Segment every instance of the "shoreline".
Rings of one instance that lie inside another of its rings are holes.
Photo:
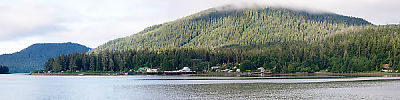
[[[143,72],[145,73],[141,72],[97,72],[99,73],[95,72],[94,73],[88,72],[84,72],[80,73],[30,73],[26,75],[175,75],[192,74],[197,74],[197,72]]]
[[[359,73],[336,73],[326,72],[306,73],[270,73],[250,72],[242,72],[238,73],[234,72],[235,73],[217,72],[206,72],[196,73],[190,72],[192,73],[178,72],[173,73],[157,72],[147,73],[131,72],[127,73],[119,72],[96,73],[93,73],[84,72],[80,73],[30,73],[25,75],[184,75],[203,76],[293,76],[300,75],[307,76],[320,75],[325,76],[323,75],[330,76],[378,76],[393,75],[400,76],[400,73],[393,73],[379,72]]]

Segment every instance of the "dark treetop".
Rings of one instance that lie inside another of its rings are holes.
[[[9,70],[7,66],[4,66],[0,65],[0,74],[8,73],[9,71]]]

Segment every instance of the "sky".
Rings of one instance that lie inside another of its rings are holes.
[[[226,5],[249,6],[258,5],[279,6],[292,8],[331,12],[343,15],[363,18],[376,25],[396,24],[400,24],[400,0],[0,0],[0,54],[7,54],[17,52],[35,43],[55,43],[72,42],[81,44],[93,48],[105,43],[110,40],[127,36],[134,34],[152,25],[160,24],[175,20],[207,9]]]

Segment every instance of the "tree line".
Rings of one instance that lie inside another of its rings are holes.
[[[9,68],[6,66],[0,65],[0,74],[7,73],[9,72]]]
[[[176,70],[185,67],[189,67],[195,71],[208,70],[212,66],[220,66],[224,69],[240,68],[242,71],[249,70],[255,71],[258,67],[262,67],[275,73],[312,72],[316,72],[322,70],[338,73],[368,72],[373,71],[380,71],[383,64],[387,64],[396,71],[400,68],[400,29],[399,25],[386,25],[383,26],[350,27],[335,35],[330,36],[314,42],[304,41],[283,42],[258,45],[228,45],[218,48],[204,48],[182,47],[158,49],[151,49],[147,48],[116,51],[91,52],[87,53],[63,55],[50,59],[45,63],[44,70],[56,72],[65,71],[112,71],[116,72],[137,70],[140,67],[148,67],[165,71]]]

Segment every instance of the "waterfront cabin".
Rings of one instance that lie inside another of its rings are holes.
[[[191,72],[189,67],[184,67],[183,69],[179,70],[179,72]]]
[[[390,68],[384,68],[383,67],[382,72],[392,72],[394,71]]]
[[[218,69],[214,71],[218,72],[222,72],[221,71],[220,69]]]
[[[232,70],[230,69],[227,69],[223,70],[220,71],[224,72],[232,72]]]
[[[236,69],[236,72],[240,72],[240,69]]]
[[[148,72],[158,72],[158,70],[156,69],[149,68],[145,71]]]
[[[257,69],[261,71],[259,72],[265,72],[265,69],[262,67],[261,67]]]
[[[221,67],[219,66],[215,66],[211,67],[211,69],[217,69]]]
[[[150,69],[147,67],[138,67],[140,68],[136,71],[139,72],[147,72],[147,69]]]
[[[380,71],[385,72],[393,72],[392,68],[390,68],[389,64],[384,64],[383,67],[384,68]]]

